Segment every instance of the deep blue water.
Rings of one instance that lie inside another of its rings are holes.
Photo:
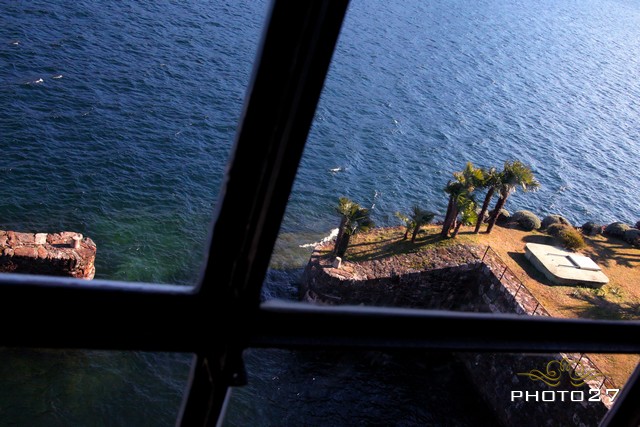
[[[443,0],[385,3],[357,0],[352,1],[297,178],[266,285],[265,297],[294,298],[296,272],[309,252],[298,245],[318,240],[338,225],[332,210],[337,195],[346,195],[372,208],[378,225],[395,225],[393,212],[418,204],[443,214],[447,200],[442,190],[448,179],[468,161],[483,166],[501,166],[505,160],[518,159],[530,164],[543,187],[536,193],[517,192],[507,203],[508,210],[530,209],[539,214],[561,213],[578,225],[590,219],[605,223],[619,220],[634,223],[640,218],[640,169],[638,165],[640,70],[640,4],[634,0],[587,0],[481,1]],[[97,278],[192,285],[198,275],[217,193],[234,136],[267,6],[265,1],[203,2],[116,2],[99,6],[92,2],[49,2],[37,1],[0,3],[0,229],[31,231],[75,230],[92,238],[98,246]],[[125,418],[137,425],[172,425],[188,363],[188,356],[109,353],[40,353],[6,350],[2,377],[4,393],[0,398],[0,418],[10,425],[107,425],[126,425]],[[291,404],[263,371],[252,387],[236,393],[236,424],[265,425]],[[249,359],[253,365],[282,366],[287,373],[276,386],[302,389],[310,402],[319,395],[290,364],[318,366],[285,353],[274,352]],[[369,395],[384,420],[385,400]],[[91,415],[80,408],[82,399],[90,399]],[[364,372],[355,361],[352,367],[355,378]],[[133,409],[118,413],[125,401]],[[135,416],[139,404],[149,408]]]

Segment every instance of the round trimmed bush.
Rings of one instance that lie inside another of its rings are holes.
[[[604,233],[611,236],[622,238],[624,237],[625,232],[631,228],[629,225],[621,222],[615,222],[605,226]]]
[[[559,223],[567,225],[571,225],[571,223],[564,217],[560,215],[552,214],[553,215],[548,215],[542,220],[541,227],[542,229],[546,229],[549,226],[553,224]]]
[[[584,248],[586,244],[581,233],[573,227],[565,226],[560,229],[557,237],[562,243],[566,248],[573,250]]]
[[[631,244],[635,246],[639,246],[640,248],[640,229],[632,228],[631,228],[626,231],[625,232],[623,237],[626,242]]]
[[[511,216],[510,212],[503,208],[504,209],[501,209],[496,221],[496,223],[501,225],[506,223],[510,221]],[[494,210],[491,210],[489,214],[489,219],[493,214]]]
[[[593,235],[599,234],[602,233],[603,227],[603,226],[592,221],[586,222],[588,223],[583,224],[581,228],[584,234]]]
[[[599,224],[594,223],[596,222],[591,221],[583,223],[582,226],[582,232],[586,234],[591,234],[595,232],[599,228],[603,227]]]
[[[514,213],[511,218],[511,221],[517,222],[521,227],[527,231],[531,231],[535,229],[539,229],[541,226],[541,220],[533,213],[527,210],[522,210]]]
[[[546,232],[550,235],[555,237],[559,237],[561,231],[572,227],[568,225],[560,223],[554,223],[556,224],[552,224],[546,228]]]

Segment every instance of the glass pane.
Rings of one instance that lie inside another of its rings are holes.
[[[348,426],[353,425],[446,425],[467,426],[490,425],[544,425],[551,421],[556,425],[574,425],[597,426],[625,384],[628,375],[613,378],[608,371],[598,369],[594,361],[599,357],[625,360],[632,370],[639,359],[637,355],[533,354],[504,354],[410,351],[313,351],[251,350],[246,353],[249,386],[233,389],[223,424],[227,426],[308,425]]]
[[[496,425],[495,417],[477,394],[473,392],[460,363],[449,354],[419,354],[407,352],[384,353],[380,352],[252,350],[246,353],[249,373],[249,386],[233,389],[223,425],[229,426],[308,425],[320,426],[381,425],[437,425],[442,424],[463,426]]]
[[[199,274],[216,197],[239,117],[266,11],[266,1],[154,2],[123,1],[107,5],[90,2],[37,1],[1,3],[0,8],[0,127],[2,195],[0,229],[31,233],[77,232],[93,240],[97,247],[95,278],[163,283],[193,284]]]
[[[26,349],[6,349],[0,349],[0,417],[3,425],[38,426],[51,427],[97,425],[122,426],[170,426],[175,424],[188,378],[192,359],[191,355],[183,354],[101,351]]]
[[[640,295],[634,285],[640,281],[640,257],[637,204],[640,176],[634,143],[639,137],[637,126],[639,86],[634,72],[639,60],[636,32],[640,21],[640,6],[610,1],[580,3],[546,1],[537,6],[496,1],[467,2],[444,0],[429,2],[395,2],[379,9],[369,0],[351,3],[316,115],[265,284],[264,298],[290,298],[332,304],[398,305],[486,312],[511,312],[606,319],[637,319],[640,315]],[[481,221],[478,235],[474,226],[489,195],[486,213],[506,208],[510,213],[493,216],[495,227]],[[318,249],[315,286],[302,273],[314,248]],[[336,234],[343,218],[349,244],[337,249]],[[366,213],[376,226],[367,230]],[[332,266],[335,255],[342,257],[340,266]],[[382,285],[373,291],[371,280]],[[499,283],[486,282],[488,274]],[[349,198],[340,206],[339,197]]]

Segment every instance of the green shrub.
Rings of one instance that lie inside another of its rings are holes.
[[[553,224],[559,223],[567,225],[571,225],[571,224],[567,219],[560,215],[558,215],[552,214],[554,215],[549,215],[545,217],[542,221],[541,226],[542,229],[546,229],[549,226]]]
[[[586,244],[581,233],[573,227],[566,226],[559,230],[558,238],[566,248],[573,250],[577,250],[586,247]]]
[[[527,231],[531,231],[535,229],[539,229],[541,226],[541,222],[539,218],[533,213],[527,210],[522,210],[514,213],[511,218],[511,221],[517,222],[521,227]]]
[[[631,228],[629,225],[621,222],[615,222],[605,226],[604,233],[611,236],[622,238],[624,237],[625,232]]]
[[[632,228],[631,228],[624,232],[624,237],[623,237],[625,241],[635,246],[640,246],[640,229]]]
[[[568,228],[572,228],[570,226],[560,223],[556,223],[547,227],[546,232],[550,235],[555,237],[559,236],[561,231]]]
[[[592,235],[601,234],[603,230],[603,226],[592,221],[586,222],[588,223],[583,224],[581,228],[584,234]]]

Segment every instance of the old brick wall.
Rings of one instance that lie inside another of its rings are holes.
[[[9,273],[18,273],[73,277],[87,279],[92,279],[95,274],[95,267],[96,245],[91,239],[74,232],[46,233],[25,233],[10,231],[0,231],[0,272]]]

